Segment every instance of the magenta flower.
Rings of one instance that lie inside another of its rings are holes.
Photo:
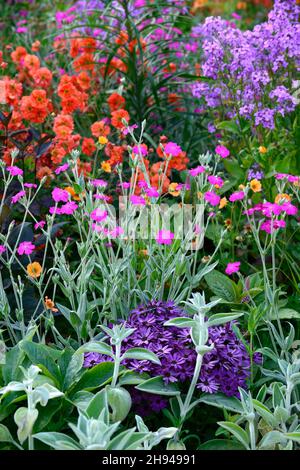
[[[108,216],[108,212],[100,207],[98,207],[91,212],[90,216],[92,220],[96,222],[100,222],[104,221],[107,217]]]
[[[276,230],[283,228],[286,226],[286,222],[283,220],[267,220],[261,224],[260,229],[261,231],[265,231],[266,233],[271,234]]]
[[[121,227],[120,226],[116,226],[114,229],[109,232],[109,236],[114,239],[119,237],[124,234],[124,229]]]
[[[204,194],[205,201],[206,200],[211,206],[215,206],[219,205],[220,201],[220,196],[213,192],[214,191],[209,191]]]
[[[24,190],[20,191],[16,194],[16,195],[11,198],[11,202],[14,204],[18,202],[21,198],[25,196],[26,194]]]
[[[155,197],[153,198],[159,197],[159,193],[156,189],[151,187],[152,188],[148,188],[145,190],[145,194],[146,193],[148,197]]]
[[[16,166],[10,166],[6,168],[12,176],[19,176],[23,175],[23,170]]]
[[[121,182],[121,186],[125,189],[129,189],[131,187],[131,183],[127,182],[123,182],[122,184]]]
[[[60,166],[55,169],[55,174],[58,175],[62,172],[66,171],[69,167],[69,165],[70,164],[66,163]]]
[[[57,188],[54,188],[51,194],[52,194],[52,199],[56,202],[66,202],[69,200],[69,196],[70,196],[68,192],[60,188],[56,187]]]
[[[61,214],[70,215],[72,215],[78,207],[78,205],[73,201],[71,201],[61,206],[60,211]]]
[[[4,245],[0,245],[0,255],[1,255],[6,251],[6,247]]]
[[[233,193],[229,198],[230,203],[231,202],[235,202],[235,201],[244,199],[245,195],[246,194],[242,191],[241,191]]]
[[[130,200],[133,205],[146,205],[146,201],[145,200],[142,196],[132,195],[131,197],[130,195]]]
[[[30,188],[32,188],[36,189],[37,188],[37,184],[31,183],[24,183],[24,187],[32,189]]]
[[[233,275],[231,274],[235,273],[239,272],[241,262],[234,262],[232,263],[228,263],[227,268],[226,266],[225,273],[228,275]]]
[[[208,175],[208,180],[210,184],[214,185],[218,185],[221,188],[224,184],[224,182],[221,177],[216,176],[212,175],[210,175],[209,177]]]
[[[156,238],[156,242],[160,244],[168,245],[172,244],[172,242],[174,238],[174,233],[168,230],[164,230],[164,229],[159,231]]]
[[[135,145],[132,149],[132,150],[135,155],[139,155],[139,154],[143,156],[146,156],[148,152],[147,153],[147,149],[145,145]]]
[[[17,250],[18,254],[21,255],[25,255],[23,254],[30,255],[34,251],[35,247],[32,243],[33,242],[23,241],[25,242],[21,242]]]
[[[215,150],[216,154],[220,155],[222,159],[223,158],[227,158],[230,154],[230,151],[224,146],[220,145],[218,145]]]
[[[164,151],[166,155],[170,155],[173,157],[177,157],[182,151],[182,149],[176,143],[172,142],[169,142],[165,145],[164,150]]]
[[[95,187],[101,187],[105,188],[108,184],[107,181],[106,181],[102,179],[93,179],[95,180],[91,180],[90,183]]]
[[[42,221],[35,223],[34,228],[36,230],[40,229],[38,228],[43,228],[45,226],[46,222],[42,220]]]
[[[194,177],[200,174],[205,172],[205,167],[201,165],[198,166],[194,168],[189,170],[189,174]]]

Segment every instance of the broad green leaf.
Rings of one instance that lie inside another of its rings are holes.
[[[220,393],[216,393],[214,394],[206,394],[199,399],[199,402],[201,402],[220,408],[224,409],[224,408],[235,413],[243,414],[243,408],[241,403],[239,399],[235,397],[228,397],[225,395]]]
[[[81,448],[79,444],[73,439],[67,435],[57,432],[41,432],[43,433],[38,433],[33,436],[34,438],[39,440],[51,447],[52,447],[56,450],[80,450]]]
[[[102,386],[111,380],[113,374],[114,364],[111,362],[104,362],[97,365],[90,369],[84,371],[84,372],[80,379],[72,390],[72,393],[82,390],[92,390],[101,386]]]
[[[163,378],[159,376],[160,377],[155,377],[145,381],[139,385],[138,384],[135,388],[141,391],[147,392],[149,393],[161,395],[172,396],[178,395],[181,393],[180,392],[174,384],[166,384],[163,380]]]
[[[268,408],[257,400],[255,399],[252,400],[255,409],[260,416],[271,426],[274,427],[276,427],[278,423],[276,419]]]
[[[230,322],[242,316],[244,312],[236,312],[238,313],[233,312],[229,312],[227,313],[220,313],[214,314],[209,316],[208,322],[208,326],[213,326],[220,325],[225,323]]]
[[[18,428],[17,432],[18,438],[21,444],[27,439],[32,432],[33,425],[37,419],[38,415],[38,410],[36,409],[29,410],[29,409],[25,407],[21,407],[17,409],[14,415],[14,420]]]
[[[11,436],[10,432],[6,426],[2,424],[0,424],[0,442],[13,442],[13,437]]]
[[[195,324],[195,320],[191,319],[193,318],[183,317],[176,317],[178,318],[173,318],[164,323],[165,326],[175,326],[179,328],[192,328]]]
[[[214,439],[201,444],[198,448],[198,450],[243,450],[245,449],[243,445],[236,441],[227,439]]]
[[[218,422],[217,424],[231,433],[248,451],[249,449],[249,437],[245,430],[235,423],[227,421],[227,422],[221,421],[223,422]]]
[[[290,308],[281,308],[283,309],[279,309],[278,314],[279,319],[300,319],[300,312]],[[277,320],[277,316],[273,309],[272,310],[269,315],[269,319],[272,321],[273,321]]]
[[[107,344],[104,342],[98,341],[100,342],[92,342],[88,343],[81,347],[75,352],[77,353],[92,352],[94,352],[112,357],[113,356],[113,352],[112,347]]]
[[[144,360],[148,360],[156,364],[162,364],[156,354],[151,351],[148,350],[143,348],[132,348],[130,349],[129,349],[123,354],[122,359],[129,359]]]
[[[234,282],[221,272],[215,270],[205,275],[205,279],[209,287],[214,294],[223,300],[233,303],[237,302],[239,300],[236,295],[235,285]]]

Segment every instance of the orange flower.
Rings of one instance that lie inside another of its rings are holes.
[[[36,85],[41,87],[44,88],[48,88],[52,80],[52,75],[51,71],[47,68],[45,67],[41,67],[32,73],[32,76],[34,80]]]
[[[180,194],[180,190],[177,190],[178,184],[179,183],[174,182],[169,185],[168,191],[171,195],[175,197],[179,195]]]
[[[38,52],[40,48],[41,44],[40,41],[36,40],[37,41],[33,42],[31,49],[34,52]]]
[[[41,277],[40,276],[42,272],[42,266],[37,262],[32,262],[34,263],[30,263],[27,267],[27,272],[30,277],[35,279],[39,277]]]
[[[94,140],[91,138],[84,138],[82,142],[82,152],[86,155],[91,157],[96,150],[96,146]]]
[[[222,197],[224,198],[221,198],[219,205],[219,209],[221,209],[227,205],[228,201],[226,197]]]
[[[48,106],[49,100],[47,99],[45,90],[41,90],[38,89],[34,90],[33,90],[30,96],[32,104],[35,108],[39,108],[43,109]]]
[[[55,308],[55,304],[54,303],[51,299],[46,296],[45,297],[45,301],[44,303],[45,307],[47,310],[51,310],[53,312],[58,312],[58,310],[59,309]]]
[[[110,112],[115,111],[121,108],[124,108],[125,102],[125,101],[124,97],[123,97],[117,93],[114,93],[108,98],[107,102],[110,108]]]
[[[98,137],[102,136],[106,136],[110,134],[110,127],[107,125],[106,125],[104,120],[100,121],[98,121],[93,124],[92,123],[91,129],[92,135],[98,138]]]
[[[111,114],[111,125],[118,129],[123,129],[124,127],[124,125],[123,120],[124,120],[128,123],[130,119],[130,117],[127,111],[123,109],[118,110],[114,111]]]
[[[27,52],[25,48],[21,46],[19,46],[11,53],[11,57],[13,61],[13,62],[19,64],[22,59],[27,55]]]
[[[99,144],[104,145],[106,145],[108,143],[108,139],[106,137],[102,136],[101,135],[98,139]]]
[[[109,163],[107,162],[102,162],[101,165],[101,167],[104,172],[111,173],[111,167]]]
[[[256,192],[260,192],[262,190],[262,186],[259,180],[255,179],[254,179],[250,181],[250,187],[252,191],[256,193]]]
[[[36,71],[39,67],[40,69],[40,61],[38,57],[36,55],[26,54],[24,58],[24,67],[28,69],[30,70],[28,71]]]
[[[288,202],[292,201],[291,200],[291,198],[288,194],[284,193],[280,193],[282,194],[277,194],[277,196],[275,198],[275,203],[278,204]]]
[[[69,186],[67,187],[65,187],[64,190],[68,192],[74,200],[80,200],[80,196],[76,193],[73,187]]]

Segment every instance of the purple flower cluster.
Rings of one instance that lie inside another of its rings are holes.
[[[127,360],[123,364],[129,369],[139,373],[146,373],[152,376],[162,376],[166,383],[182,382],[190,381],[193,375],[196,359],[196,355],[188,329],[164,326],[165,322],[171,318],[184,316],[185,312],[170,301],[166,302],[160,301],[151,301],[146,305],[138,307],[131,312],[126,323],[128,327],[136,329],[123,343],[123,351],[133,347],[145,348],[155,353],[161,361],[160,366],[149,361]],[[211,327],[209,331],[209,344],[214,344],[214,348],[204,356],[198,388],[202,391],[212,393],[219,391],[229,396],[238,395],[238,387],[247,388],[247,380],[250,375],[250,360],[249,355],[243,343],[236,336],[230,323],[223,326]],[[112,359],[96,353],[87,353],[85,357],[84,366],[89,367],[101,362]],[[161,400],[156,403],[157,408],[162,402]]]
[[[193,36],[198,38],[202,41],[203,51],[202,71],[204,76],[214,80],[211,82],[194,84],[192,92],[196,98],[203,98],[207,106],[214,108],[226,104],[229,118],[239,115],[253,122],[255,126],[262,126],[268,129],[274,129],[276,116],[284,116],[295,109],[297,102],[296,98],[292,95],[294,72],[299,71],[300,61],[300,25],[298,20],[300,9],[296,4],[296,0],[275,0],[274,8],[269,14],[267,21],[254,27],[253,31],[240,31],[235,24],[217,17],[207,18],[204,23],[193,28]]]

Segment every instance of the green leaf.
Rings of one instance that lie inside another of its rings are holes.
[[[38,433],[33,436],[34,438],[39,440],[51,447],[52,447],[56,450],[80,450],[81,448],[79,444],[75,440],[68,436],[62,433],[54,432],[41,432],[43,433]]]
[[[248,451],[249,449],[249,437],[245,430],[235,423],[222,421],[217,423],[217,424],[225,429],[231,433]]]
[[[96,394],[95,394],[86,409],[86,413],[90,419],[91,418],[98,419],[103,409],[106,409],[107,411],[106,415],[104,419],[105,422],[108,422],[108,406],[107,393],[106,389],[103,389]]]
[[[88,343],[81,347],[75,352],[77,353],[90,352],[94,352],[112,357],[113,357],[113,352],[112,347],[107,344],[104,342],[98,341],[100,342],[92,342]]]
[[[127,371],[119,378],[118,383],[120,386],[123,385],[138,385],[148,379],[147,374],[141,374],[131,371]]]
[[[236,312],[238,313],[233,312],[229,312],[227,313],[219,313],[211,315],[208,320],[208,324],[209,328],[211,326],[220,325],[225,323],[230,322],[242,316],[244,312]]]
[[[8,429],[5,425],[1,424],[0,425],[0,442],[13,442],[13,438],[10,433]]]
[[[225,300],[231,303],[234,303],[238,301],[235,288],[235,283],[225,275],[218,271],[214,270],[206,275],[205,279],[211,291],[217,296],[223,300]]]
[[[216,393],[214,394],[206,394],[199,399],[199,402],[202,402],[219,408],[228,410],[233,412],[236,413],[242,414],[243,412],[243,408],[241,402],[235,397],[227,397],[227,396],[220,393]]]
[[[279,319],[300,319],[300,312],[290,308],[283,308],[278,311],[278,317],[277,316],[273,309],[272,310],[269,315],[269,319],[272,321],[275,321],[279,316]]]
[[[255,399],[252,400],[255,409],[257,412],[270,426],[275,427],[276,427],[278,423],[276,419],[268,408],[257,400]]]
[[[32,432],[33,425],[37,419],[38,415],[38,410],[36,409],[29,410],[29,409],[25,407],[21,407],[17,409],[14,415],[14,420],[18,428],[17,432],[18,438],[21,444],[27,439]]]
[[[292,432],[288,433],[284,433],[284,437],[286,437],[286,438],[298,443],[300,443],[300,432]]]
[[[37,366],[43,366],[43,371],[45,374],[49,373],[51,377],[55,381],[57,385],[61,384],[62,380],[61,374],[59,369],[55,361],[61,355],[61,351],[57,351],[42,344],[37,343],[30,341],[22,341],[20,344],[20,348],[24,351],[32,363]]]
[[[144,360],[148,360],[156,364],[162,364],[156,354],[151,351],[148,350],[143,348],[132,348],[130,349],[129,349],[123,354],[122,359],[129,359]]]
[[[244,450],[244,446],[241,444],[239,442],[227,439],[214,439],[201,444],[198,448],[198,450]]]
[[[138,390],[154,394],[172,396],[178,395],[181,393],[180,392],[174,384],[165,384],[162,377],[158,376],[160,377],[155,377],[147,380],[134,388],[138,389]]]
[[[84,390],[92,390],[101,386],[102,386],[111,380],[113,374],[114,364],[111,362],[104,362],[97,365],[92,368],[85,371],[77,383],[71,393],[76,393],[77,391]]]
[[[195,325],[196,321],[191,318],[185,317],[176,317],[178,318],[173,318],[164,323],[164,326],[175,326],[179,328],[191,328]]]

